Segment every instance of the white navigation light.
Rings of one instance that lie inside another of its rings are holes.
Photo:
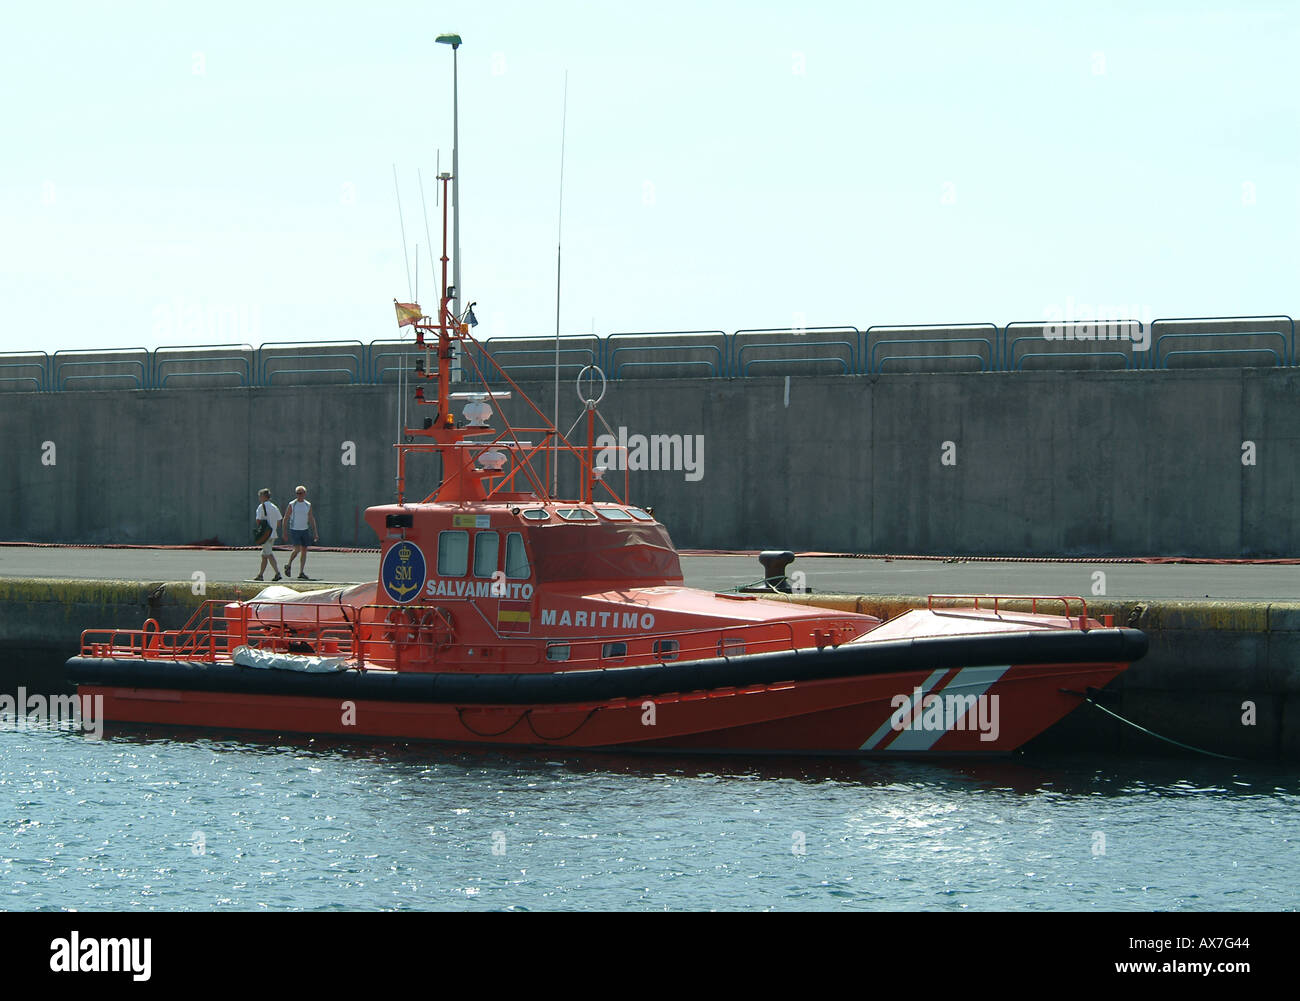
[[[477,460],[481,470],[497,472],[503,470],[507,461],[507,454],[495,448],[479,453]]]
[[[473,394],[469,403],[463,408],[462,413],[470,427],[486,427],[488,421],[492,415],[492,409],[488,403],[486,394]]]

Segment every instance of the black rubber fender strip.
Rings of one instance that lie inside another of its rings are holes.
[[[1147,652],[1147,637],[1131,627],[1025,633],[911,638],[816,649],[614,668],[527,673],[396,672],[350,670],[329,675],[178,661],[73,657],[64,670],[69,681],[82,685],[439,703],[509,705],[565,704],[792,681],[812,681],[899,672],[1010,664],[1132,663]]]

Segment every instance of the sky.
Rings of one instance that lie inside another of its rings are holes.
[[[462,292],[477,304],[478,337],[554,335],[557,241],[563,248],[561,328],[566,333],[1029,320],[1097,314],[1141,317],[1300,313],[1300,90],[1295,69],[1300,5],[1293,2],[1142,3],[614,3],[400,2],[51,3],[7,7],[0,51],[0,352],[395,337],[392,301],[415,295],[406,260],[419,252],[419,300],[433,312],[437,289],[419,188],[422,174],[429,232],[440,243],[434,164],[449,170],[452,139],[452,52],[435,35],[459,32]],[[563,214],[558,210],[564,124]]]

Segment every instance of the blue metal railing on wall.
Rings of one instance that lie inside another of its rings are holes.
[[[70,382],[93,383],[89,388],[149,388],[152,365],[152,357],[149,350],[141,347],[112,349],[97,351],[78,349],[56,351],[50,356],[45,385],[52,391],[65,391]],[[124,379],[133,380],[135,386],[108,385],[104,383],[119,383]]]
[[[251,344],[227,343],[207,345],[176,345],[153,350],[149,388],[166,389],[168,379],[213,378],[236,377],[241,387],[246,387],[253,383],[253,365],[258,351]],[[200,368],[196,370],[183,370],[186,365],[210,366],[217,365],[231,366],[223,369]],[[227,352],[221,349],[236,349]]]
[[[736,330],[731,337],[731,377],[746,377],[752,365],[777,365],[786,364],[792,367],[810,364],[840,364],[843,369],[842,374],[858,374],[861,370],[859,360],[862,353],[862,333],[858,328],[851,326],[818,326],[816,327],[750,328]],[[744,353],[748,350],[760,351],[778,349],[787,350],[810,347],[822,353],[804,358],[784,356],[744,359]],[[774,342],[773,337],[783,335],[788,339]]]
[[[1287,349],[1286,338],[1278,331],[1242,331],[1238,332],[1224,332],[1213,335],[1193,332],[1181,333],[1163,333],[1155,337],[1151,352],[1153,368],[1169,368],[1169,358],[1176,356],[1186,356],[1257,354],[1271,357],[1275,366],[1286,365]],[[1270,346],[1233,348],[1229,347],[1197,348],[1184,348],[1172,349],[1165,346],[1165,342],[1192,340],[1203,340],[1208,336],[1231,338],[1262,337],[1267,338],[1278,337],[1278,350]]]
[[[553,372],[555,364],[555,350],[529,349],[499,349],[488,353],[513,380],[528,379],[527,373],[540,373],[544,376]],[[589,348],[561,348],[558,353],[558,364],[561,372],[566,378],[588,366],[598,363],[599,352]],[[489,366],[480,366],[484,379],[491,383],[503,382],[498,372]],[[535,359],[527,363],[515,360],[521,357]]]
[[[943,372],[977,367],[982,372],[1020,372],[1031,359],[1036,370],[1054,366],[1063,370],[1100,366],[1136,370],[1167,370],[1189,362],[1200,365],[1281,367],[1298,365],[1293,318],[1281,314],[1269,316],[1162,318],[1145,325],[1137,320],[1104,319],[1053,324],[1049,321],[1014,321],[1000,328],[991,323],[772,328],[614,333],[604,336],[564,335],[560,350],[561,373],[569,375],[588,364],[599,364],[611,379],[664,376],[722,378],[808,374],[874,375],[900,370]],[[250,388],[316,383],[323,379],[353,385],[391,384],[421,356],[411,341],[384,339],[366,343],[356,340],[167,346],[0,354],[0,393],[111,389],[157,390],[186,385],[203,378]],[[462,359],[464,388],[482,385],[472,360],[491,385],[502,379],[485,358],[490,355],[513,380],[548,376],[554,361],[554,338],[488,338],[469,349],[475,354]],[[429,366],[437,368],[436,352],[429,352]]]
[[[1120,358],[1124,369],[1147,368],[1146,353],[1149,349],[1148,330],[1141,321],[1134,319],[1107,318],[1098,320],[1056,321],[1017,321],[1007,324],[1002,331],[1001,371],[1023,371],[1025,358],[1064,358]],[[1082,350],[1074,349],[1083,344],[1095,344],[1099,347]],[[1067,350],[1046,347],[1057,343]],[[1045,350],[1028,350],[1041,344]],[[1021,344],[1028,345],[1023,352],[1018,350]],[[1038,332],[1020,334],[1020,330]]]
[[[1274,325],[1280,329],[1254,330],[1255,335],[1277,334],[1283,341],[1282,365],[1296,365],[1296,358],[1294,320],[1290,316],[1283,314],[1246,316],[1175,318],[1160,318],[1151,322],[1151,332],[1153,343],[1161,334],[1161,328],[1176,325],[1185,325],[1211,322],[1216,323],[1247,323],[1258,326],[1257,321],[1276,321]],[[1151,350],[1148,368],[1162,367],[1158,364],[1155,351]]]
[[[257,353],[258,386],[269,387],[277,374],[317,375],[324,374],[342,374],[348,377],[348,383],[353,384],[364,381],[363,371],[369,371],[369,363],[361,361],[367,346],[359,340],[288,342],[268,342],[261,345]],[[333,362],[331,366],[315,365],[308,368],[281,368],[278,363],[299,364],[305,360]],[[352,350],[313,350],[319,348],[347,348]],[[306,352],[302,349],[313,349]]]
[[[613,332],[602,339],[603,355],[600,364],[610,379],[627,378],[626,372],[637,370],[652,376],[659,371],[681,368],[690,369],[690,374],[705,377],[724,377],[729,374],[730,354],[728,335],[722,330],[684,330],[656,332]],[[669,357],[684,354],[692,357]]]
[[[980,371],[1000,371],[999,330],[993,323],[968,323],[964,324],[874,325],[866,328],[863,346],[867,346],[865,375],[883,372],[887,360],[930,361],[935,362],[975,358],[980,364]],[[886,351],[877,356],[877,349],[882,346],[903,345],[944,345],[953,343],[970,343],[983,346],[986,354],[925,352],[920,354],[896,354],[891,351]],[[936,331],[941,330],[957,332],[958,337],[929,336],[907,336],[916,331]],[[976,331],[987,331],[986,337],[972,336]]]
[[[9,360],[0,363],[0,384],[15,383],[24,388],[30,382],[37,392],[47,391],[47,373],[49,369],[49,356],[44,352],[24,352],[1,356]],[[23,361],[22,358],[31,358],[31,361]]]

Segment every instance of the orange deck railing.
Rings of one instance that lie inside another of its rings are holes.
[[[227,616],[228,602],[205,601],[179,630],[162,630],[152,617],[139,629],[89,629],[82,632],[81,653],[87,657],[145,660],[179,660],[203,663],[229,663],[235,648],[242,645],[275,652],[344,658],[363,670],[369,665],[400,670],[435,671],[443,654],[458,645],[454,615],[484,615],[472,603],[450,610],[437,606],[366,605],[356,609],[336,604],[251,602],[236,606],[236,616]],[[792,623],[781,621],[705,627],[661,633],[622,633],[605,637],[546,640],[536,635],[501,636],[483,646],[481,671],[589,669],[661,661],[687,661],[714,657],[794,650],[799,646]],[[460,650],[455,661],[463,666],[467,659]]]
[[[972,601],[972,609],[978,611],[991,609],[995,615],[1003,611],[1001,603],[1010,601],[1023,602],[1030,602],[1031,613],[1039,614],[1039,603],[1062,603],[1062,616],[1067,619],[1073,627],[1086,630],[1089,622],[1088,610],[1086,600],[1079,596],[959,594],[930,594],[927,601],[927,610],[935,612],[956,612],[960,610],[945,607],[935,608],[935,601]],[[1071,602],[1077,602],[1081,610],[1076,620],[1071,612]]]

